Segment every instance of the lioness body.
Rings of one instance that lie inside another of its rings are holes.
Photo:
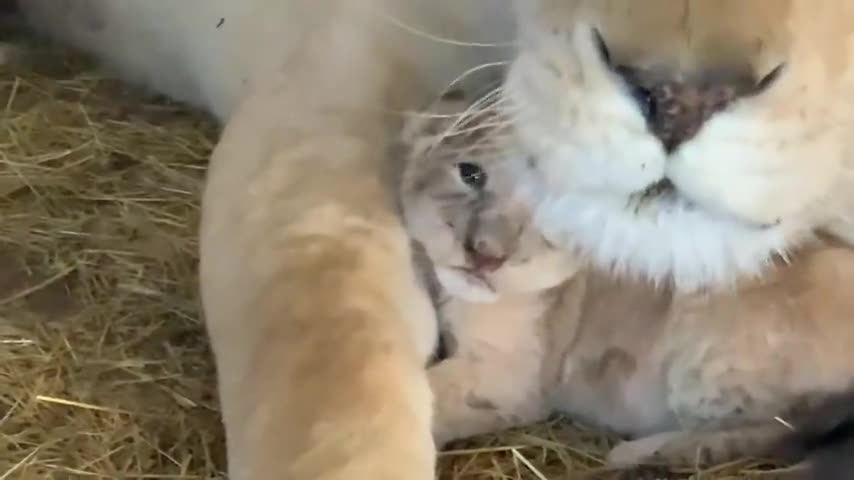
[[[415,107],[472,66],[517,57],[506,90],[520,129],[519,139],[549,182],[536,219],[558,244],[577,239],[599,265],[688,288],[727,285],[740,273],[759,273],[771,254],[798,245],[813,226],[828,224],[844,235],[848,220],[849,101],[852,60],[852,4],[845,0],[740,1],[428,0],[189,0],[162,2],[143,0],[23,0],[18,3],[33,22],[58,38],[110,60],[129,78],[213,111],[226,125],[213,157],[202,209],[201,280],[204,307],[217,360],[232,479],[370,479],[431,478],[434,452],[429,432],[430,394],[421,366],[431,343],[432,312],[413,275],[407,241],[385,180],[387,134],[395,132],[399,110]],[[690,137],[676,138],[620,75],[606,60],[613,60],[645,75],[658,68],[668,80],[752,77],[765,93],[717,114]],[[666,180],[673,186],[643,209],[626,210],[630,200]],[[512,50],[482,45],[509,41],[515,19],[523,35]],[[597,52],[594,29],[600,29],[610,59]],[[777,79],[771,74],[779,64],[787,65]]]
[[[382,96],[398,89],[397,105],[407,109],[416,106],[410,95],[430,95],[445,87],[464,70],[487,62],[507,59],[513,35],[512,13],[507,0],[490,0],[487,5],[480,2],[368,0],[357,9],[337,0],[253,0],[238,2],[227,0],[187,0],[179,2],[154,3],[138,0],[116,2],[109,0],[21,0],[20,7],[37,28],[105,60],[130,80],[212,112],[225,123],[240,102],[252,92],[271,87],[283,74],[296,75],[301,69],[289,67],[306,62],[315,64],[313,68],[347,68],[351,82],[340,82],[341,78],[328,78],[330,84],[316,84],[300,93],[322,98],[323,88],[366,89]],[[413,33],[394,21],[449,39],[486,44],[505,44],[503,48],[479,48],[445,44]],[[409,81],[386,85],[383,75],[393,73]]]
[[[435,449],[430,434],[431,395],[422,369],[436,337],[432,308],[417,285],[409,261],[409,242],[396,215],[390,188],[382,180],[386,139],[406,108],[421,104],[470,67],[495,60],[498,49],[454,46],[416,35],[380,16],[384,13],[427,32],[483,43],[512,41],[510,11],[499,2],[416,1],[262,0],[192,0],[153,2],[146,0],[24,0],[19,6],[35,26],[61,40],[104,58],[128,79],[212,111],[226,126],[213,157],[204,199],[201,235],[201,285],[205,315],[217,362],[220,394],[227,437],[230,477],[235,480],[294,479],[432,479]]]

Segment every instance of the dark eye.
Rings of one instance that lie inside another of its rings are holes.
[[[632,96],[639,107],[644,118],[649,119],[653,118],[656,114],[656,104],[651,91],[645,88],[638,86],[632,84],[629,88]]]
[[[610,67],[611,64],[611,54],[602,36],[600,31],[597,28],[594,32],[594,37],[597,49],[603,62]]]
[[[462,162],[457,164],[457,167],[460,177],[464,183],[476,189],[480,189],[484,188],[487,182],[487,175],[479,165],[467,162]]]

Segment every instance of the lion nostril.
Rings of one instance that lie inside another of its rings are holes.
[[[622,79],[628,93],[635,102],[644,118],[649,122],[654,121],[657,115],[657,101],[655,93],[653,89],[654,85],[644,79],[643,73],[631,67],[621,65],[615,67],[614,70]]]
[[[652,92],[646,88],[634,85],[630,85],[629,90],[631,95],[637,104],[642,114],[647,121],[651,121],[655,118],[657,109],[655,99]]]
[[[649,130],[661,143],[667,153],[671,153],[684,143],[691,140],[714,115],[725,110],[734,102],[767,87],[779,76],[782,66],[772,71],[756,84],[750,75],[741,70],[714,69],[698,72],[685,72],[660,68],[654,69],[635,68],[631,66],[619,65],[613,69],[620,77],[628,95],[633,99],[646,121]]]

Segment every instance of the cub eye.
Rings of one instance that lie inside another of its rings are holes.
[[[467,162],[462,162],[457,164],[457,169],[461,179],[466,184],[476,189],[480,189],[484,188],[487,182],[487,175],[479,165]]]

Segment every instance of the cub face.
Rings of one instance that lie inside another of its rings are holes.
[[[448,295],[475,302],[492,302],[502,296],[533,293],[558,285],[578,270],[580,262],[570,248],[555,248],[533,224],[530,203],[525,201],[527,190],[539,182],[532,173],[530,160],[507,148],[502,141],[502,123],[486,103],[472,105],[470,97],[460,99],[441,99],[430,111],[415,115],[405,127],[404,139],[409,145],[401,189],[401,205],[407,227],[414,240],[422,246],[434,267],[437,279]]]
[[[810,237],[813,230],[831,221],[851,220],[841,197],[852,196],[851,154],[854,83],[852,76],[852,35],[854,31],[854,3],[843,0],[691,0],[532,0],[516,2],[519,24],[518,54],[510,69],[497,106],[513,126],[512,147],[530,157],[544,188],[536,197],[535,221],[553,243],[579,245],[598,266],[663,282],[670,281],[682,289],[731,284],[739,275],[760,273],[773,255],[788,252]]]

